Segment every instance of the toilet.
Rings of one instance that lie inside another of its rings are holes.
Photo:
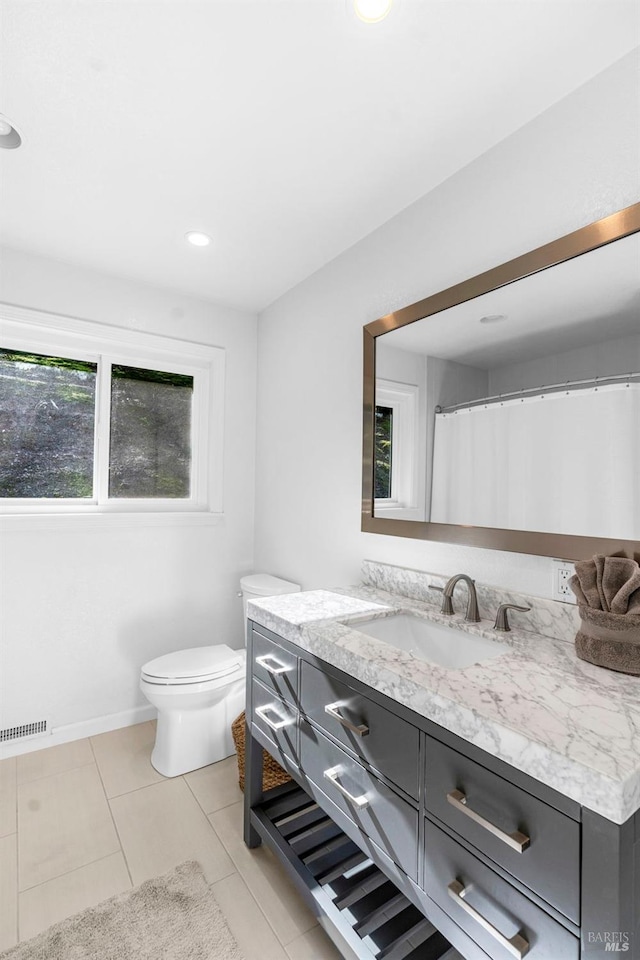
[[[243,711],[245,703],[246,649],[236,650],[224,644],[216,644],[171,652],[145,663],[141,669],[140,688],[147,699],[158,711],[156,739],[151,758],[152,766],[165,777],[174,777],[213,763],[232,755],[235,751],[231,733],[231,722]],[[266,574],[252,574],[240,580],[245,625],[248,600],[301,591],[300,585]]]

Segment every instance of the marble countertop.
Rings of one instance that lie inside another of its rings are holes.
[[[457,735],[614,822],[622,823],[640,808],[640,678],[600,669],[577,658],[572,644],[512,627],[512,633],[496,635],[489,620],[467,625],[461,616],[444,617],[435,606],[366,585],[331,591],[319,590],[249,601],[249,618]],[[409,612],[508,645],[509,651],[498,657],[463,669],[448,669],[427,662],[358,631],[358,621],[400,612]]]

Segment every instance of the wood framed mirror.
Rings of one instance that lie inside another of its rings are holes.
[[[506,263],[364,326],[362,531],[576,560],[598,554],[640,555],[640,206],[639,202]]]

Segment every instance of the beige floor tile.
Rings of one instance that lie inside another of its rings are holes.
[[[17,839],[15,834],[0,839],[0,951],[7,949],[15,944],[18,936],[17,923]]]
[[[261,910],[242,879],[237,873],[214,884],[212,889],[229,925],[246,960],[287,960],[287,956]]]
[[[16,757],[0,761],[0,837],[15,833],[17,829],[16,800]]]
[[[316,920],[270,850],[264,846],[253,849],[246,848],[242,837],[243,806],[241,802],[210,815],[210,820],[232,859],[236,868],[242,876],[252,894],[256,899],[282,944],[286,944],[315,925]]]
[[[123,855],[118,852],[23,892],[19,894],[19,932],[21,941],[31,938],[55,923],[131,888],[131,883]]]
[[[238,785],[237,774],[237,760],[235,755],[217,763],[185,775],[185,779],[204,812],[209,814],[242,800],[243,795]]]
[[[145,722],[112,731],[92,737],[91,742],[95,756],[104,784],[107,796],[111,798],[161,781],[166,779],[151,766],[150,758],[155,740],[155,725],[150,722]]]
[[[17,779],[18,785],[60,773],[93,763],[94,759],[88,738],[58,745],[17,757]]]
[[[317,925],[315,928],[302,935],[287,945],[286,950],[289,960],[341,960],[342,956],[325,932]]]
[[[135,885],[147,879],[164,873],[180,863],[192,859],[199,861],[210,884],[232,873],[235,869],[220,840],[183,779],[179,777],[146,787],[110,800],[111,807],[126,859]]]
[[[95,763],[18,786],[18,823],[19,889],[24,890],[116,852],[120,847],[100,778]]]

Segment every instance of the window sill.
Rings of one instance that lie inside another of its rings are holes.
[[[374,507],[374,516],[378,518],[399,519],[421,521],[425,521],[425,515],[424,510],[413,506],[406,506],[397,502],[376,500]]]
[[[115,511],[94,512],[8,513],[0,514],[0,528],[6,533],[27,531],[53,530],[57,531],[119,528],[126,527],[208,527],[215,526],[223,519],[224,513],[205,511],[145,512]]]

